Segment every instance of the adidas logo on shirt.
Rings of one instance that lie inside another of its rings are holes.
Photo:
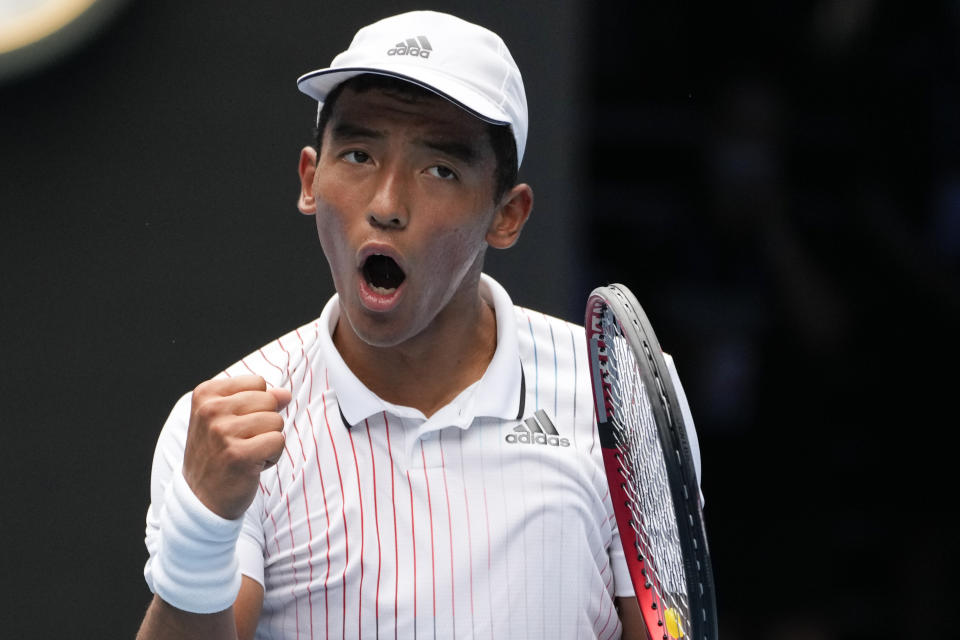
[[[421,35],[414,38],[408,38],[404,41],[398,43],[392,48],[387,51],[387,56],[414,56],[424,58],[429,58],[432,48],[429,41],[426,37]]]
[[[512,444],[533,444],[560,447],[569,447],[570,443],[568,439],[560,436],[554,424],[543,410],[537,410],[532,417],[528,418],[522,423],[514,428],[514,432],[506,435],[505,442]]]

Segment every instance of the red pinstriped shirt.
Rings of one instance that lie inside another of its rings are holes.
[[[256,638],[616,638],[621,633],[613,597],[633,594],[619,544],[597,440],[582,327],[515,306],[501,285],[484,275],[480,292],[496,309],[498,346],[484,377],[427,420],[418,410],[389,404],[372,393],[350,372],[332,344],[331,334],[340,312],[334,296],[319,319],[270,343],[228,368],[222,376],[254,373],[291,390],[293,399],[284,412],[286,447],[278,465],[262,473],[259,493],[246,514],[238,548],[242,572],[264,584],[265,598]],[[190,404],[189,393],[178,402],[161,434],[153,467],[152,502],[147,519],[147,545],[150,550],[165,490],[174,469],[180,470]],[[144,571],[150,584],[150,560]]]

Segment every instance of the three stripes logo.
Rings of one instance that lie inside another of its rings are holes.
[[[567,438],[561,437],[552,421],[543,410],[537,410],[532,417],[528,418],[519,425],[514,428],[514,432],[506,435],[505,442],[512,444],[534,444],[558,447],[569,447],[570,443]]]
[[[415,38],[408,38],[404,41],[398,43],[392,48],[387,51],[387,56],[412,56],[424,58],[429,58],[432,48],[429,41],[426,37],[422,35]]]

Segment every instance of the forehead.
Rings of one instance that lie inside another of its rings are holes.
[[[487,129],[488,125],[447,100],[426,91],[403,92],[382,88],[372,88],[359,91],[347,86],[334,104],[325,135],[341,130],[344,124],[373,130],[385,135],[407,135],[454,141],[471,146],[480,155],[493,154],[492,146]]]

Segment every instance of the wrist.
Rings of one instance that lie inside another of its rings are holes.
[[[195,613],[213,613],[225,610],[232,605],[239,591],[241,580],[236,551],[236,543],[242,527],[242,517],[235,520],[228,520],[214,513],[199,500],[187,483],[182,473],[177,471],[168,489],[160,516],[160,543],[153,567],[155,592],[166,602],[179,609]]]

